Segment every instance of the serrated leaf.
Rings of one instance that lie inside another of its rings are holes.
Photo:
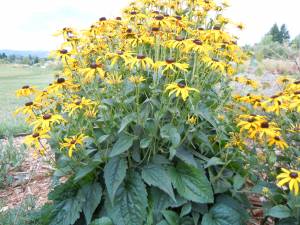
[[[132,113],[128,115],[123,118],[121,123],[120,128],[118,132],[119,133],[123,131],[127,126],[127,125],[136,120],[136,113]]]
[[[147,209],[148,205],[146,188],[139,174],[136,172],[131,171],[128,175],[126,179],[119,188],[116,195],[113,207],[110,202],[111,201],[106,201],[106,207],[108,215],[113,220],[114,224],[121,225],[139,225],[143,224],[147,216]]]
[[[292,212],[291,211],[287,206],[283,205],[277,205],[266,211],[265,215],[268,216],[270,216],[276,218],[282,219],[287,218],[292,216]]]
[[[79,169],[79,170],[75,175],[74,181],[77,182],[84,177],[90,173],[95,169],[95,166],[93,165],[89,165],[85,166]]]
[[[221,159],[216,157],[211,157],[213,158],[210,158],[207,162],[205,166],[205,168],[207,168],[211,166],[222,165],[224,165],[224,163]]]
[[[132,146],[134,137],[126,135],[122,135],[113,146],[113,147],[109,155],[111,157],[113,157],[121,154],[126,151]]]
[[[180,225],[179,223],[180,219],[179,221],[179,217],[175,212],[168,210],[164,210],[162,213],[164,217],[168,223],[170,225]]]
[[[109,198],[112,203],[114,202],[114,197],[116,193],[119,186],[120,186],[124,179],[126,175],[127,166],[127,162],[125,158],[117,157],[113,157],[115,158],[110,159],[108,163],[105,165],[104,170],[104,177],[107,190]]]
[[[223,204],[214,204],[216,205],[212,207],[209,212],[204,215],[202,220],[201,225],[245,225],[245,221],[243,221],[240,214],[235,210]]]
[[[173,185],[174,185],[180,195],[186,199],[192,201],[200,203],[213,203],[214,199],[211,185],[206,176],[203,169],[199,169],[184,163],[179,163],[175,168],[171,168],[170,172]]]
[[[195,167],[197,167],[197,164],[194,158],[193,154],[183,147],[182,146],[178,148],[176,152],[176,157],[177,157],[182,160],[182,161]]]
[[[106,217],[102,217],[102,218],[94,220],[90,225],[113,225],[113,224],[110,218]]]
[[[170,124],[166,124],[168,125],[163,126],[160,131],[160,133],[161,137],[167,139],[171,142],[173,146],[175,146],[179,145],[181,137],[180,136],[180,135],[177,130],[176,127],[175,127]]]
[[[175,201],[176,201],[171,182],[171,180],[168,175],[164,168],[160,165],[156,164],[150,164],[142,168],[142,177],[145,182],[149,185],[153,185],[153,186],[157,187],[166,193]]]
[[[102,188],[100,184],[95,182],[95,183],[86,185],[82,188],[79,190],[78,195],[85,199],[83,205],[83,212],[87,223],[88,225],[91,221],[93,214],[97,207],[100,203],[102,195]]]

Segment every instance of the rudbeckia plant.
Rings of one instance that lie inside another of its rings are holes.
[[[62,36],[64,41],[60,49],[52,53],[61,61],[63,68],[55,81],[42,91],[24,87],[17,92],[18,96],[29,96],[36,107],[23,108],[17,111],[30,116],[33,134],[25,140],[29,145],[39,149],[40,138],[47,139],[55,156],[55,176],[56,185],[49,195],[50,202],[39,213],[39,224],[63,225],[78,224],[153,225],[199,225],[224,224],[245,225],[248,219],[246,195],[242,190],[245,185],[248,172],[247,164],[243,162],[243,153],[239,148],[243,143],[240,139],[230,143],[230,136],[239,137],[230,133],[234,129],[227,123],[226,110],[230,94],[229,82],[237,66],[246,59],[246,55],[237,44],[237,38],[226,31],[226,26],[235,25],[230,20],[220,16],[227,7],[226,3],[218,3],[211,0],[136,0],[123,10],[123,17],[109,18],[102,17],[84,31],[76,31],[71,28],[65,28],[57,34]],[[259,136],[264,118],[259,116],[247,119],[239,125],[254,136]],[[270,123],[270,129],[264,128],[264,134],[280,136],[276,126]],[[64,178],[65,182],[58,182]]]

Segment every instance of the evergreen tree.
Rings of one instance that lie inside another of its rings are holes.
[[[281,33],[277,24],[276,22],[271,29],[269,33],[272,37],[272,40],[275,42],[279,42],[280,44],[282,39],[281,37]]]
[[[282,43],[290,40],[290,35],[288,30],[285,24],[284,23],[281,27],[280,31],[281,37],[281,42],[279,43]]]

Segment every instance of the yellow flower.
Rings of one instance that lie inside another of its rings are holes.
[[[98,74],[101,79],[104,79],[105,75],[105,72],[102,67],[104,66],[102,64],[97,62],[92,62],[89,67],[81,70],[84,76],[84,82],[86,83],[90,83],[95,79]]]
[[[68,154],[70,158],[72,157],[73,153],[73,151],[78,149],[78,146],[82,146],[83,144],[84,139],[85,139],[88,137],[83,134],[79,134],[81,135],[76,135],[68,138],[64,138],[64,142],[62,143],[60,143],[61,149],[66,148],[68,149]]]
[[[273,137],[269,137],[268,144],[270,146],[271,146],[275,145],[283,150],[288,147],[287,143],[279,136],[275,136]]]
[[[65,121],[62,116],[57,114],[55,115],[53,115],[48,113],[38,117],[36,118],[38,119],[30,124],[34,126],[34,130],[38,130],[37,129],[44,131],[44,130],[48,130],[55,124],[59,124]]]
[[[18,108],[15,112],[15,114],[17,114],[21,113],[26,115],[26,114],[30,116],[35,116],[37,114],[37,110],[41,109],[41,104],[39,104],[35,102],[29,101],[31,102],[24,103],[26,104],[22,107]]]
[[[35,152],[39,152],[42,155],[44,155],[45,151],[45,147],[42,144],[42,139],[48,139],[51,137],[48,134],[49,130],[45,130],[43,131],[38,131],[34,133],[31,135],[26,136],[24,140],[24,144],[25,144],[30,147],[33,147],[35,151]]]
[[[170,58],[163,61],[159,61],[155,63],[154,67],[157,68],[164,68],[162,72],[164,73],[170,71],[176,72],[176,69],[179,69],[180,71],[187,72],[189,67],[189,64],[185,63],[182,63],[176,62],[176,60],[172,58]]]
[[[242,128],[240,128],[240,132],[243,132],[245,130],[252,132],[258,129],[261,123],[264,118],[263,116],[255,115],[240,115],[239,117],[240,121],[237,125],[237,126]]]
[[[132,53],[130,52],[125,52],[121,50],[120,50],[113,53],[108,53],[106,54],[106,58],[110,59],[111,61],[111,66],[114,66],[121,58],[125,63],[129,60],[132,59]]]
[[[187,119],[187,124],[192,125],[196,125],[198,120],[197,116],[193,115],[191,116],[189,115]]]
[[[98,110],[97,111],[96,107],[90,107],[85,111],[84,116],[85,116],[89,118],[95,118],[97,116]]]
[[[137,85],[141,83],[146,80],[143,76],[132,76],[134,75],[131,76],[128,78],[130,82],[135,83],[133,84]]]
[[[229,142],[225,145],[225,148],[234,147],[232,148],[237,148],[241,150],[244,150],[246,145],[246,144],[239,133],[235,133],[231,132],[228,134],[230,134],[230,138]]]
[[[296,125],[292,125],[290,129],[288,129],[289,132],[296,133],[300,133],[300,124],[294,124]]]
[[[288,184],[289,190],[295,193],[295,195],[298,195],[299,190],[300,176],[300,172],[295,170],[289,170],[282,168],[281,167],[282,172],[277,177],[278,180],[277,185],[280,187],[285,186],[283,185]]]
[[[25,86],[24,86],[20,89],[16,91],[16,96],[19,97],[26,97],[31,95],[37,92],[37,91],[35,87],[31,87],[27,85]]]
[[[55,82],[48,87],[48,92],[52,93],[53,92],[57,92],[62,89],[68,90],[69,89],[74,89],[78,87],[78,85],[75,85],[71,80],[67,80],[64,78],[58,78]]]
[[[117,85],[122,83],[123,82],[122,77],[122,75],[114,74],[108,74],[106,78],[105,77],[105,82],[111,85]]]
[[[84,97],[80,99],[75,99],[72,103],[68,104],[65,105],[65,111],[68,112],[69,112],[69,116],[73,115],[75,111],[78,111],[76,110],[81,109],[96,105],[96,103],[89,99],[87,99]]]
[[[165,90],[165,91],[169,91],[169,96],[176,92],[176,96],[177,98],[180,94],[183,101],[186,101],[189,96],[189,92],[192,91],[198,92],[199,94],[199,90],[195,89],[196,88],[192,88],[188,87],[184,82],[174,83],[168,84]]]
[[[134,69],[132,68],[137,67],[143,69],[152,68],[153,64],[153,60],[151,58],[144,56],[146,55],[141,54],[137,55],[137,56],[127,60],[126,65],[129,66],[130,69]]]
[[[291,83],[292,83],[296,80],[288,76],[280,76],[276,81],[277,83],[281,85],[285,85]]]
[[[258,134],[260,139],[264,136],[269,137],[273,137],[280,136],[280,128],[278,128],[277,124],[273,122],[269,122],[266,120],[261,122],[260,121],[260,126],[256,128],[256,129],[251,132],[249,137],[252,138],[253,138]]]

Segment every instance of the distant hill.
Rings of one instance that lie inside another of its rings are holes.
[[[12,50],[0,49],[0,53],[4,53],[9,56],[10,55],[22,56],[26,56],[30,55],[32,56],[36,56],[40,58],[44,58],[48,57],[49,53],[48,51],[26,51],[16,50]]]

